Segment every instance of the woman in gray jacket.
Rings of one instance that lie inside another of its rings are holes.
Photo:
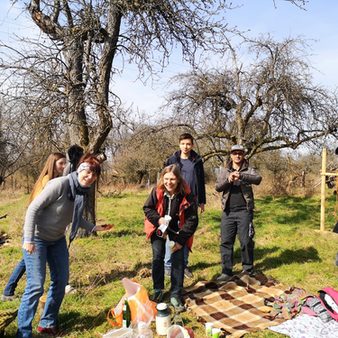
[[[24,227],[23,246],[23,252],[26,268],[27,282],[18,313],[18,326],[17,337],[32,338],[32,322],[37,309],[39,299],[43,293],[46,271],[46,263],[49,267],[51,283],[48,292],[45,306],[37,330],[41,333],[55,335],[57,331],[57,318],[64,295],[69,273],[69,261],[68,250],[65,235],[67,224],[72,223],[70,241],[74,238],[79,227],[92,231],[110,230],[111,225],[97,226],[83,219],[82,214],[86,195],[90,187],[100,175],[100,163],[95,157],[90,155],[83,159],[77,170],[66,176],[56,178],[48,182],[43,191],[32,202],[27,209]]]

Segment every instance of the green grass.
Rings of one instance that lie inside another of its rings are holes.
[[[143,233],[143,218],[142,205],[148,195],[148,191],[135,191],[112,197],[100,197],[97,203],[98,223],[115,223],[113,231],[100,234],[96,237],[76,239],[70,249],[71,260],[70,283],[77,288],[78,293],[65,296],[60,315],[60,324],[65,337],[99,337],[110,329],[106,319],[107,311],[116,304],[124,293],[121,281],[123,277],[134,278],[151,291],[151,277],[141,277],[140,273],[150,269],[151,257],[151,248]],[[257,198],[255,219],[256,235],[255,261],[256,268],[277,279],[287,286],[296,286],[304,288],[311,293],[316,293],[321,287],[330,286],[338,289],[337,268],[334,264],[338,240],[337,235],[329,231],[319,233],[320,201],[318,197],[310,198],[291,197],[283,198]],[[220,273],[219,237],[220,209],[219,196],[210,194],[206,211],[201,217],[190,259],[190,265],[194,273],[194,279],[184,281],[188,285],[200,280],[210,280]],[[0,215],[7,213],[8,218],[0,220],[0,230],[9,234],[10,238],[9,244],[0,247],[0,286],[2,290],[14,266],[21,257],[21,230],[27,196],[8,194],[1,196]],[[187,326],[192,327],[197,338],[205,336],[203,326],[189,313],[184,313],[183,318]],[[328,200],[327,230],[332,230],[334,222],[332,213],[334,201],[333,197]],[[249,334],[245,337],[284,337],[265,329],[265,331]],[[235,271],[241,271],[239,246],[237,240],[235,250]],[[19,307],[19,299],[13,302],[0,303],[0,309]],[[6,337],[14,337],[17,325],[13,322],[6,331]],[[22,294],[24,286],[24,279],[18,287],[18,295]]]

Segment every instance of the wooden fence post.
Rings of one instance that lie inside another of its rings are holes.
[[[324,146],[322,153],[322,160],[321,179],[321,204],[320,223],[320,231],[324,231],[325,229],[325,196],[326,176],[326,169],[327,153],[326,149]]]

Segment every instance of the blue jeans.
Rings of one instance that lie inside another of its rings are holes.
[[[44,291],[44,285],[46,273],[46,263],[49,267],[51,283],[49,288],[43,313],[40,319],[39,326],[48,328],[57,326],[58,313],[62,302],[69,275],[69,256],[65,237],[55,241],[46,241],[36,238],[34,239],[36,252],[30,254],[25,250],[23,250],[24,258],[26,266],[27,282],[26,287],[21,302],[18,314],[18,325],[17,338],[32,338],[32,322],[38,306],[39,300]]]
[[[167,237],[165,252],[165,256],[164,260],[165,268],[171,269],[171,250],[169,246],[169,237]],[[183,249],[184,251],[184,268],[188,267],[189,253],[189,248],[185,245]]]
[[[153,253],[152,270],[153,288],[159,290],[164,288],[164,261],[166,244],[166,240],[159,237],[154,233],[151,238],[152,250]],[[171,295],[177,297],[181,299],[184,277],[184,252],[183,248],[171,254],[171,287],[170,291]]]
[[[3,294],[6,296],[13,296],[15,292],[15,290],[19,281],[22,277],[26,270],[25,262],[23,258],[16,266],[13,271],[5,288]]]

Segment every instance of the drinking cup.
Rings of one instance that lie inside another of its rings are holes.
[[[207,337],[212,337],[212,332],[213,324],[212,322],[209,322],[205,323],[205,332]]]

